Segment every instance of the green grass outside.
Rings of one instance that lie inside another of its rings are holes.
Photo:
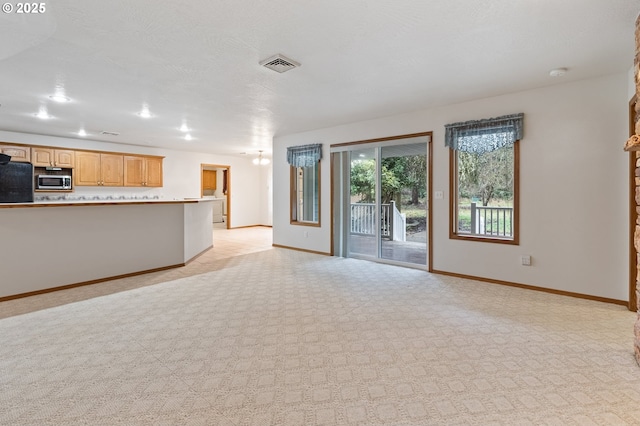
[[[471,233],[471,201],[467,199],[461,199],[459,203],[458,214],[458,231],[462,233]],[[501,235],[503,228],[502,214],[499,218],[494,217],[493,221],[488,217],[485,223],[485,234]],[[496,200],[496,202],[491,202],[489,207],[512,207],[512,203],[511,200]],[[511,224],[511,217],[505,216],[504,226],[507,236],[510,236]],[[479,202],[475,205],[482,206]]]

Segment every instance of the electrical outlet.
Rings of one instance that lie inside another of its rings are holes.
[[[522,257],[521,255],[521,264],[525,266],[531,266],[531,256],[527,255],[523,255]]]
[[[444,197],[443,191],[435,191],[435,199],[443,199]]]
[[[308,231],[304,231],[304,237],[307,238],[308,238]]]

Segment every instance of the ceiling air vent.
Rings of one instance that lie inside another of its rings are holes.
[[[118,132],[106,131],[102,131],[101,134],[104,135],[114,136],[118,136],[121,134]]]
[[[271,57],[260,62],[259,64],[265,67],[275,71],[279,73],[282,73],[297,67],[301,66],[301,64],[288,58],[280,54]]]

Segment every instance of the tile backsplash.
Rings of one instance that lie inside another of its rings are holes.
[[[131,200],[159,200],[163,198],[163,196],[158,194],[154,195],[137,195],[133,194],[121,195],[89,195],[67,194],[50,194],[44,195],[34,194],[34,201],[108,201]]]

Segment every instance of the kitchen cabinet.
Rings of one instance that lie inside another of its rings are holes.
[[[146,157],[146,176],[147,180],[145,186],[152,187],[163,187],[163,158],[159,157]]]
[[[123,186],[124,180],[123,168],[124,162],[124,155],[93,152],[77,151],[75,157],[74,184],[77,186]]]
[[[128,155],[124,157],[124,186],[131,187],[143,186],[146,187],[163,187],[163,171],[162,167],[163,157],[154,157],[132,156]]]
[[[32,162],[35,167],[48,167],[71,168],[75,168],[75,151],[71,150],[37,147],[33,147],[31,150],[31,156]]]
[[[203,189],[206,190],[216,190],[217,188],[217,171],[213,170],[204,170],[203,173]]]
[[[8,155],[12,157],[10,161],[19,162],[31,162],[31,151],[30,147],[26,146],[20,146],[8,145],[0,144],[0,153]]]

